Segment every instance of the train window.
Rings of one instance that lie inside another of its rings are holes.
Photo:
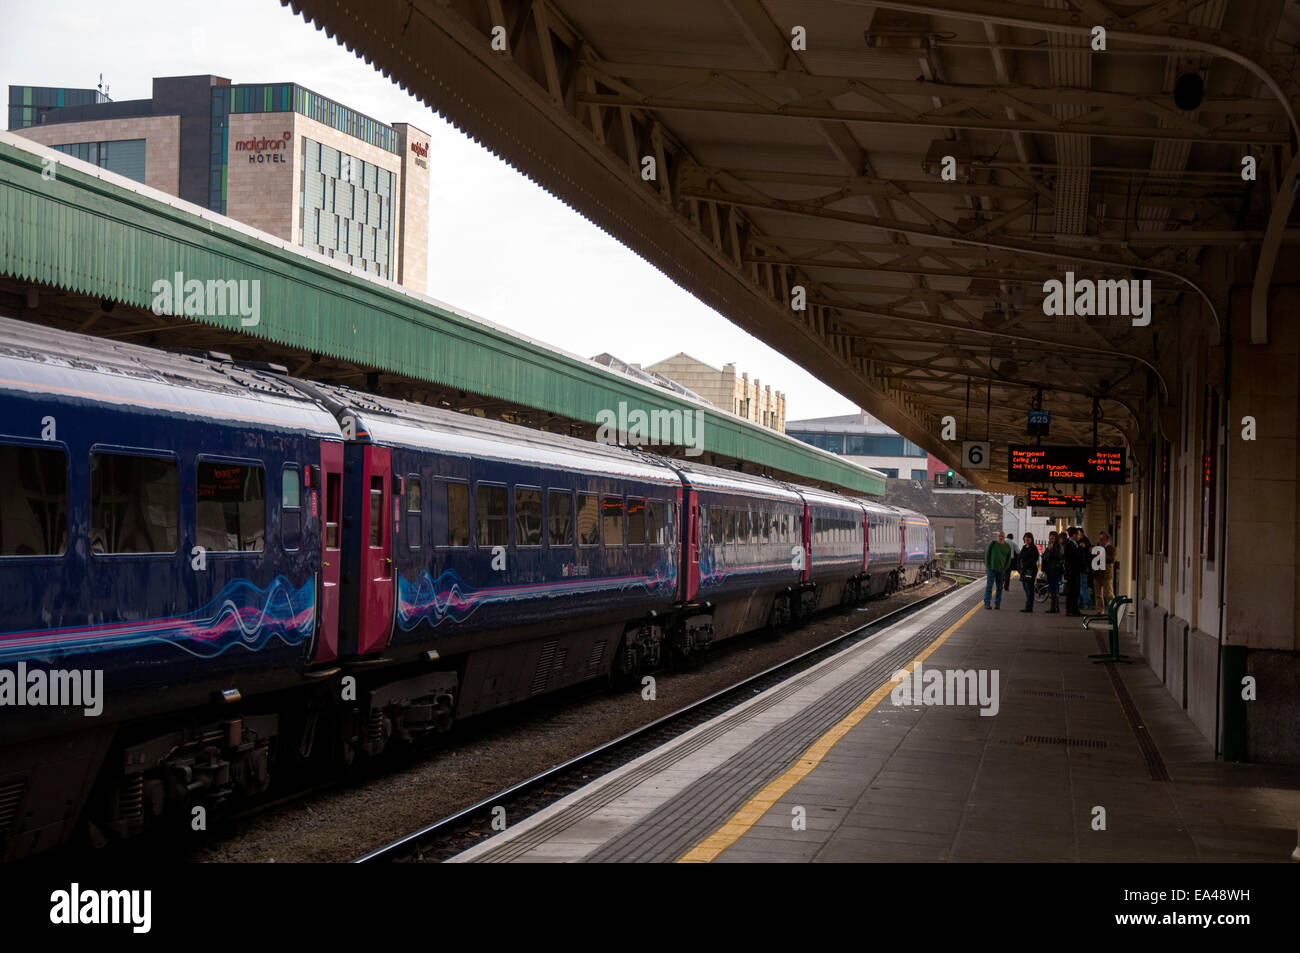
[[[772,538],[772,514],[770,510],[764,510],[762,513],[762,538],[764,542],[770,542]]]
[[[675,507],[673,502],[669,501],[666,505],[662,524],[663,528],[664,542],[671,543],[675,537],[674,528],[676,526],[675,515]]]
[[[282,498],[281,503],[283,509],[296,509],[300,507],[300,478],[298,468],[291,466],[285,466],[282,471]]]
[[[369,502],[369,546],[373,548],[379,548],[383,546],[384,501],[383,477],[378,475],[372,475],[370,479]]]
[[[602,534],[606,546],[623,546],[623,498],[615,496],[607,496],[602,499],[601,509],[603,529]]]
[[[566,490],[551,490],[548,494],[547,507],[548,529],[548,541],[550,546],[572,546],[574,542],[573,499],[572,494]]]
[[[477,545],[489,547],[508,544],[508,514],[507,491],[505,486],[479,484],[476,488]]]
[[[340,523],[341,495],[341,473],[331,472],[326,475],[326,500],[325,549],[340,549],[339,529]]]
[[[446,494],[447,528],[447,547],[467,547],[470,543],[469,492],[467,484],[450,483],[445,484]]]
[[[515,534],[516,544],[522,546],[541,546],[543,519],[541,489],[523,488],[516,488],[514,496],[515,510]]]
[[[581,545],[598,545],[600,541],[600,515],[599,498],[594,494],[579,493],[578,498],[577,521],[578,537]]]
[[[644,499],[629,497],[627,501],[627,541],[629,545],[642,544],[646,543],[646,503]]]
[[[175,459],[94,453],[91,462],[91,551],[98,554],[125,553],[174,553],[177,544],[178,468]]]
[[[725,543],[736,543],[737,514],[735,510],[729,509],[726,512],[726,530]]]
[[[412,474],[407,477],[406,484],[407,536],[406,540],[408,548],[415,549],[420,548],[422,537],[422,487],[420,477]]]
[[[749,542],[751,537],[750,528],[750,514],[747,508],[738,512],[736,537],[738,542],[743,544]]]
[[[653,545],[665,545],[669,542],[665,518],[665,505],[663,501],[657,500],[649,500],[647,506],[647,539]]]
[[[712,542],[716,545],[724,542],[725,536],[724,530],[725,518],[725,511],[715,506],[710,513],[710,534]]]
[[[55,448],[0,445],[0,485],[6,488],[0,496],[0,556],[37,556],[62,555],[66,549],[67,525],[67,468],[65,451]]]
[[[296,466],[289,465],[282,468],[280,528],[283,548],[290,551],[297,550],[300,544],[301,518],[301,474]]]

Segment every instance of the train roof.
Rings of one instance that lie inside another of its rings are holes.
[[[863,508],[861,503],[855,498],[843,496],[832,491],[803,487],[798,487],[799,492],[810,505],[826,506],[854,510],[860,514]]]
[[[618,446],[611,446],[454,411],[363,392],[339,385],[316,384],[313,389],[357,417],[358,431],[373,442],[429,450],[460,456],[492,459],[680,486],[678,476],[667,463],[660,463],[651,455]]]
[[[764,476],[721,468],[693,461],[673,458],[671,465],[682,473],[694,487],[722,492],[763,496],[798,504],[800,498],[798,492],[791,486]]]
[[[50,394],[61,400],[82,400],[129,407],[142,414],[198,419],[244,427],[302,431],[325,438],[341,438],[336,420],[314,400],[278,376],[210,353],[206,356],[162,350],[55,329],[23,321],[0,318],[0,391]]]

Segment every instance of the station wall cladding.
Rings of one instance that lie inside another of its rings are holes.
[[[1176,314],[1157,314],[1152,326],[1161,370],[1169,390],[1162,409],[1154,373],[1140,439],[1131,449],[1132,492],[1123,494],[1119,513],[1132,534],[1118,554],[1121,566],[1117,589],[1134,597],[1138,637],[1144,659],[1206,738],[1216,742],[1224,759],[1293,764],[1300,761],[1300,658],[1296,627],[1296,593],[1300,591],[1300,563],[1297,559],[1297,423],[1300,328],[1283,317],[1300,308],[1300,289],[1276,286],[1271,292],[1267,343],[1250,343],[1251,265],[1224,254],[1211,261],[1206,273],[1231,286],[1223,341],[1217,340],[1202,303],[1184,296]]]

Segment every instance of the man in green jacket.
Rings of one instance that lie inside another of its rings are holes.
[[[998,531],[996,541],[989,542],[985,552],[984,559],[986,570],[986,588],[984,598],[984,609],[994,608],[1000,609],[1004,578],[1010,568],[1012,559],[1011,547],[1006,541],[1005,531]]]

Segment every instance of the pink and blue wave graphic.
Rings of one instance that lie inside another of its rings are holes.
[[[466,584],[455,570],[446,570],[435,580],[424,570],[414,582],[398,575],[397,624],[402,631],[409,631],[424,622],[435,627],[449,620],[454,623],[463,622],[482,606],[490,604],[508,604],[578,595],[620,592],[637,589],[652,593],[674,591],[676,584],[676,566],[659,563],[652,573],[606,577],[575,577],[538,583],[476,588]]]
[[[214,659],[236,646],[256,654],[276,639],[288,646],[298,646],[311,638],[316,618],[316,577],[297,589],[281,574],[265,590],[242,578],[227,583],[218,595],[201,608],[187,614],[154,619],[0,633],[0,661],[46,658],[93,652],[116,651],[166,643],[199,658]]]

